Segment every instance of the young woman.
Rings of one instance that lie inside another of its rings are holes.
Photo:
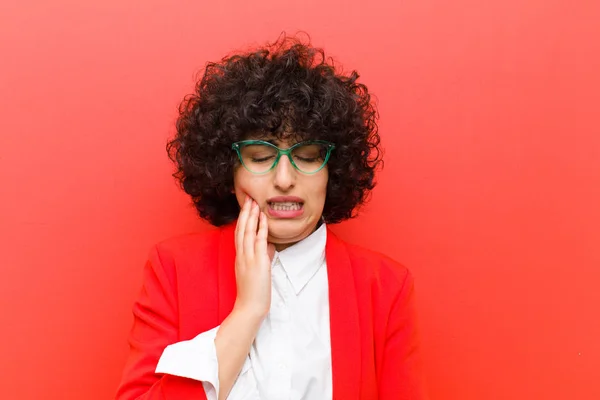
[[[156,245],[145,268],[143,288],[134,306],[134,323],[129,340],[131,351],[116,398],[120,400],[230,399],[235,400],[399,399],[416,400],[426,399],[420,370],[413,304],[413,279],[402,265],[380,254],[341,241],[327,227],[352,217],[374,186],[374,173],[381,161],[375,109],[366,86],[357,82],[358,74],[342,75],[326,59],[323,51],[295,39],[284,38],[273,44],[247,53],[236,54],[208,65],[193,94],[182,102],[176,136],[167,147],[177,167],[176,177],[193,200],[200,216],[217,227],[211,232],[181,236]]]

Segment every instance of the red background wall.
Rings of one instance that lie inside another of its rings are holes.
[[[107,399],[113,396],[126,354],[132,302],[140,285],[142,267],[150,246],[160,239],[186,231],[205,229],[171,179],[163,146],[172,131],[178,101],[192,89],[194,73],[206,62],[236,48],[275,39],[281,31],[303,29],[348,68],[356,68],[379,99],[386,164],[373,199],[360,218],[335,228],[342,236],[386,253],[408,265],[416,276],[428,378],[433,399],[600,399],[600,119],[600,1],[508,0],[305,1],[172,2],[94,1],[5,1],[0,7],[0,310],[0,392],[5,399]]]

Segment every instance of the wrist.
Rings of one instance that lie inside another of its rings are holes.
[[[264,319],[267,315],[269,310],[263,307],[241,304],[236,301],[233,309],[231,314],[233,314],[234,318],[245,321],[247,323],[260,325]]]

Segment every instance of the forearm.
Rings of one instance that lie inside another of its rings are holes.
[[[224,320],[219,329],[215,340],[215,344],[219,368],[219,400],[225,400],[230,392],[250,350],[263,318],[241,310],[234,308],[230,315]]]

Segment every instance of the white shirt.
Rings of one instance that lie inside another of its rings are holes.
[[[260,327],[249,354],[229,395],[228,400],[287,400],[332,399],[332,373],[327,269],[325,260],[326,226],[322,225],[308,237],[280,252],[275,253],[272,263],[272,297],[270,311]],[[218,361],[214,342],[219,326],[190,340],[167,346],[158,362],[156,372],[174,375],[202,381],[208,400],[217,400],[219,391]]]

